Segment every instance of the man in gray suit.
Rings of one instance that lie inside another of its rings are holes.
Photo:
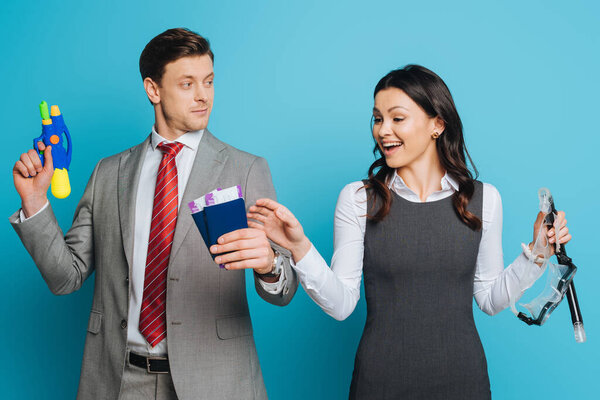
[[[265,160],[234,148],[218,140],[206,129],[213,102],[213,54],[206,40],[193,32],[180,28],[167,30],[150,41],[140,56],[140,68],[146,92],[155,110],[155,122],[151,134],[139,145],[102,160],[97,164],[76,210],[72,226],[64,237],[46,196],[53,172],[51,147],[38,146],[44,151],[44,167],[33,149],[23,154],[13,169],[15,186],[22,200],[22,208],[9,219],[53,293],[62,295],[78,290],[89,276],[96,271],[93,303],[89,321],[78,393],[78,399],[267,399],[255,347],[245,290],[245,269],[253,268],[256,291],[269,303],[283,306],[289,303],[297,288],[297,280],[284,249],[273,249],[261,230],[247,228],[230,234],[211,250],[215,253],[230,252],[216,259],[227,266],[222,270],[213,262],[187,208],[189,202],[218,187],[241,186],[248,207],[261,197],[276,199],[268,166]]]

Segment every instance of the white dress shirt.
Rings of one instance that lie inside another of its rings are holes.
[[[140,354],[167,355],[167,340],[162,340],[152,349],[139,330],[139,321],[143,292],[148,244],[157,174],[159,165],[163,157],[163,152],[156,147],[162,142],[173,143],[159,135],[153,126],[150,142],[145,152],[136,195],[134,229],[133,259],[130,280],[129,310],[127,332],[127,341],[129,349]],[[185,133],[175,141],[184,145],[176,157],[176,161],[178,181],[178,209],[181,204],[186,185],[191,171],[196,153],[203,134],[203,130]]]
[[[367,208],[367,196],[361,180],[346,185],[339,196],[335,211],[334,234],[334,252],[330,268],[313,245],[309,251],[299,262],[292,264],[305,291],[326,313],[338,320],[343,320],[353,312],[360,296]],[[502,205],[500,195],[494,186],[483,183],[482,234],[476,264],[473,295],[479,307],[489,315],[493,315],[508,307],[511,301],[516,301],[545,271],[522,253],[505,270],[502,249]],[[405,199],[414,202],[421,202],[420,198],[403,181],[396,173],[388,184],[389,188]],[[452,195],[458,188],[458,184],[447,174],[441,179],[441,190],[433,193],[427,198],[426,202],[436,201]]]

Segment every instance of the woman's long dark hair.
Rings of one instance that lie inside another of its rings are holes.
[[[445,129],[436,141],[437,151],[441,164],[449,176],[453,178],[459,185],[459,190],[454,193],[452,198],[455,211],[462,221],[473,230],[480,230],[482,223],[478,217],[467,210],[467,206],[474,193],[474,179],[479,175],[464,143],[462,124],[449,90],[441,78],[433,72],[419,65],[408,65],[403,68],[392,71],[382,78],[374,89],[374,98],[379,91],[389,88],[396,88],[401,90],[423,109],[430,118],[439,117],[445,122]],[[368,173],[368,181],[365,187],[373,201],[374,209],[376,204],[382,204],[373,215],[369,209],[368,218],[374,221],[381,221],[389,213],[392,200],[391,192],[386,184],[396,171],[386,164],[385,158],[376,141],[374,154],[380,156],[370,167]],[[475,173],[475,178],[467,166],[467,157]]]

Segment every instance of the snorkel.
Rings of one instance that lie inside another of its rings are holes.
[[[575,340],[580,343],[586,342],[586,336],[585,331],[573,280],[572,278],[571,278],[567,288],[566,295],[570,310],[574,330]],[[572,259],[567,256],[565,246],[557,242],[555,244],[555,254],[560,265],[569,265],[576,269],[576,268],[572,263]],[[550,212],[548,213],[547,217],[552,225],[554,224],[555,216],[557,213],[553,199],[548,189],[542,188],[539,192],[546,191],[545,197],[547,197],[550,208]],[[558,231],[556,230],[557,234],[556,235],[558,238]],[[543,195],[539,194],[540,198]]]

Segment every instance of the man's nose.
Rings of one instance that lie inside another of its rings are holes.
[[[207,89],[205,88],[201,85],[197,85],[197,87],[195,93],[195,101],[202,102],[206,102],[207,100]]]

